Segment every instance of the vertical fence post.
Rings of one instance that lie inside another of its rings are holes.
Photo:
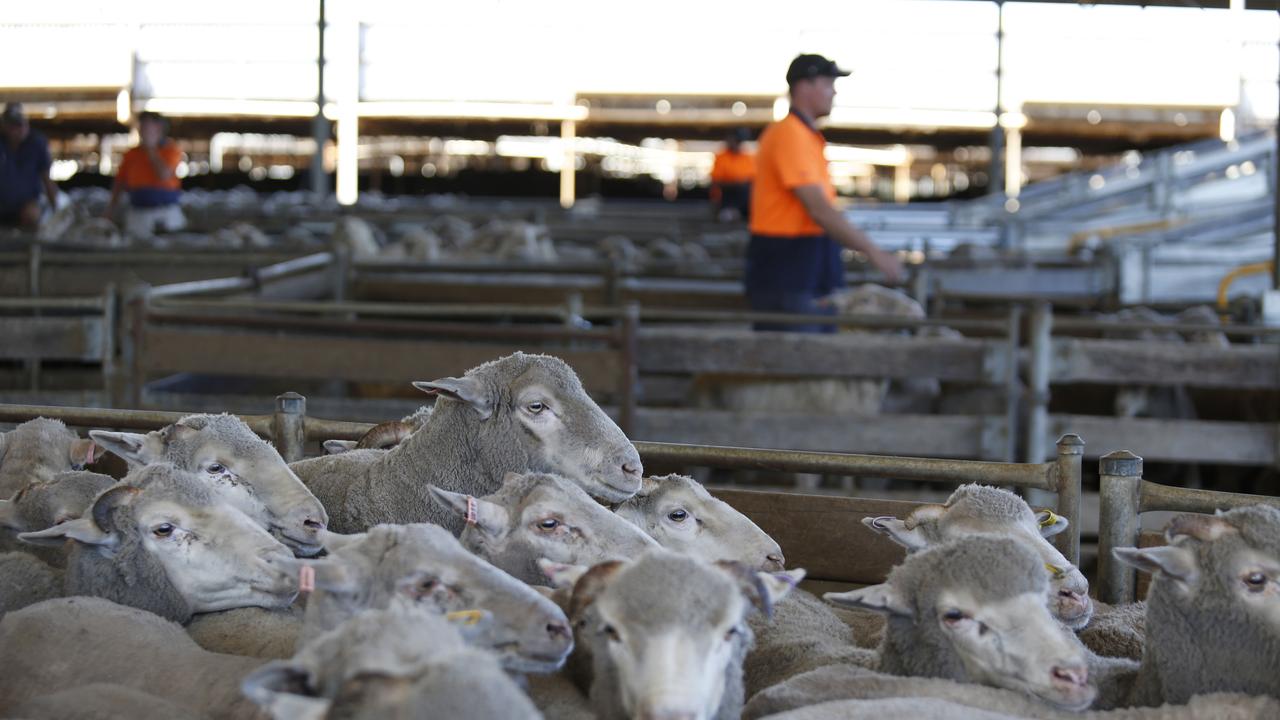
[[[144,352],[147,292],[147,285],[133,285],[128,292],[124,318],[125,326],[122,335],[122,364],[126,369],[127,377],[123,394],[129,407],[141,409],[146,376],[143,359]]]
[[[640,320],[640,307],[638,303],[628,303],[624,309],[620,331],[620,337],[622,361],[619,395],[619,427],[630,437],[635,431],[635,416],[639,381],[638,368],[638,336]]]
[[[1052,317],[1052,304],[1042,301],[1033,304],[1030,316],[1030,329],[1028,341],[1030,351],[1028,400],[1029,404],[1027,434],[1025,439],[1026,461],[1032,463],[1044,462],[1047,454],[1046,441],[1048,431],[1048,405],[1050,394],[1050,380]]]
[[[116,286],[110,282],[103,291],[102,319],[103,335],[101,342],[102,358],[102,374],[104,399],[108,407],[118,407],[120,398],[118,394],[119,387],[116,360],[117,317],[118,313]]]
[[[276,397],[276,407],[272,422],[274,444],[286,462],[293,462],[303,459],[306,439],[305,426],[305,417],[306,401],[304,396],[294,392],[287,392]]]
[[[1118,561],[1113,554],[1114,548],[1137,546],[1140,530],[1139,516],[1140,510],[1139,503],[1142,474],[1142,458],[1128,451],[1115,451],[1100,458],[1100,522],[1098,556],[1099,599],[1110,604],[1128,603],[1134,600],[1136,574],[1133,569]]]
[[[1074,564],[1078,565],[1080,560],[1080,538],[1082,527],[1081,505],[1082,483],[1082,463],[1085,443],[1077,434],[1064,434],[1057,442],[1056,475],[1058,500],[1057,513],[1067,518],[1070,523],[1068,530],[1057,535],[1053,541],[1056,547]]]
[[[1010,306],[1007,322],[1007,329],[1006,388],[1006,449],[1004,461],[1015,462],[1017,457],[1018,436],[1017,432],[1020,401],[1018,363],[1022,314],[1023,308],[1019,303]]]

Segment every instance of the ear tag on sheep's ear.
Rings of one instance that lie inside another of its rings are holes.
[[[1060,579],[1066,575],[1066,569],[1049,563],[1045,563],[1044,566],[1050,573],[1053,579]]]
[[[466,525],[471,526],[477,525],[478,520],[477,505],[474,497],[468,495],[466,498],[466,508],[465,521]]]
[[[450,612],[445,614],[445,618],[450,622],[467,626],[473,626],[479,623],[482,619],[485,611],[473,609],[474,610],[467,610]]]
[[[1050,527],[1058,523],[1059,517],[1052,511],[1046,508],[1041,510],[1040,512],[1044,513],[1044,517],[1039,520],[1039,527],[1042,528]]]
[[[304,594],[314,592],[315,588],[315,569],[309,565],[302,565],[299,570],[299,592]]]

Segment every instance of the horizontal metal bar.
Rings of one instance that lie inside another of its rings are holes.
[[[1110,331],[1133,332],[1156,331],[1184,333],[1203,332],[1221,332],[1228,335],[1251,335],[1249,336],[1280,334],[1280,327],[1268,326],[1245,326],[1225,324],[1221,325],[1203,324],[1190,324],[1134,322],[1110,322],[1094,319],[1072,318],[1062,318],[1055,317],[1052,324],[1055,332],[1061,330],[1106,332]]]
[[[106,301],[101,295],[93,297],[40,298],[22,297],[0,297],[0,310],[17,309],[74,309],[101,310],[105,307]]]
[[[1012,463],[798,451],[659,443],[638,441],[634,443],[644,462],[653,462],[725,468],[840,474],[877,475],[901,479],[941,482],[956,484],[978,482],[1057,491],[1057,481],[1053,463],[1039,464]]]
[[[1280,498],[1267,496],[1167,486],[1143,480],[1139,487],[1139,501],[1138,512],[1161,511],[1211,513],[1219,509],[1228,509],[1257,504],[1264,504],[1280,507]]]
[[[321,252],[287,260],[260,268],[254,271],[253,276],[260,284],[267,283],[320,268],[326,267],[334,261],[334,255],[329,252]]]
[[[0,405],[0,422],[19,423],[38,417],[57,419],[69,425],[84,427],[106,427],[126,429],[155,430],[173,423],[193,413],[162,411],[105,409],[35,405]],[[241,419],[245,421],[256,434],[271,438],[271,415],[240,415]]]
[[[255,288],[256,284],[252,278],[244,277],[231,277],[183,282],[153,287],[147,290],[147,297],[152,298],[212,294],[223,292],[249,291]]]

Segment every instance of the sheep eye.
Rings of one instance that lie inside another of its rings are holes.
[[[207,472],[211,474],[220,474],[225,473],[226,469],[224,465],[217,463],[211,463],[207,468]]]
[[[554,530],[562,524],[556,518],[547,518],[537,522],[537,527],[543,531],[550,531]]]
[[[942,618],[947,624],[955,624],[967,619],[967,615],[960,610],[952,609],[943,613]]]
[[[604,625],[601,629],[601,633],[607,636],[608,639],[613,642],[620,642],[620,636],[616,629],[611,625]]]
[[[725,641],[730,641],[739,634],[739,630],[736,626],[727,630],[724,636]]]
[[[668,519],[676,523],[680,523],[687,519],[688,515],[687,511],[683,509],[677,509],[668,514]]]
[[[153,534],[159,537],[169,537],[174,531],[174,526],[168,523],[164,523],[157,526],[153,529]]]
[[[532,402],[527,405],[526,408],[530,413],[535,414],[541,413],[546,407],[545,403],[539,402]]]
[[[1244,581],[1249,587],[1250,590],[1256,592],[1262,589],[1267,583],[1267,578],[1265,574],[1261,572],[1253,572],[1244,577]]]
[[[419,582],[419,589],[423,592],[429,592],[435,589],[439,585],[438,580],[430,577]]]

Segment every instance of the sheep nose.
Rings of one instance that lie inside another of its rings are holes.
[[[552,638],[559,639],[567,639],[572,637],[572,633],[567,624],[558,622],[547,623],[545,627],[547,632]]]
[[[638,461],[627,461],[622,464],[622,469],[624,473],[628,475],[637,476],[641,473],[642,467]]]
[[[1088,676],[1087,668],[1083,666],[1076,666],[1058,665],[1051,668],[1051,676],[1053,684],[1058,685],[1083,686],[1087,684]]]
[[[303,521],[303,525],[307,533],[314,535],[326,529],[326,523],[312,517],[308,517]]]
[[[785,569],[785,557],[780,553],[770,553],[766,555],[766,569],[775,570],[781,570]]]
[[[1087,596],[1069,589],[1064,588],[1059,590],[1058,595],[1058,599],[1059,607],[1064,611],[1074,611],[1074,616],[1084,612],[1088,609],[1090,602]]]

